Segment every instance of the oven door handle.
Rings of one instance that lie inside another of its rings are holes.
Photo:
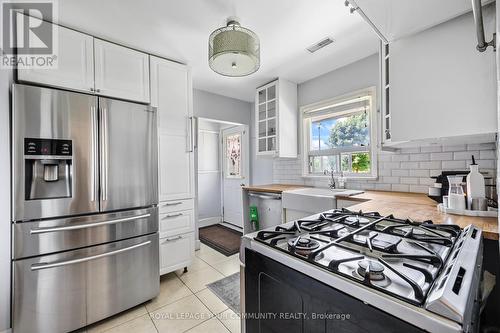
[[[34,271],[39,270],[59,267],[64,266],[81,263],[102,258],[116,255],[125,252],[141,247],[148,245],[152,242],[150,240],[145,242],[124,248],[100,254],[82,258],[64,261],[59,262],[35,264],[31,265],[31,270]]]
[[[30,234],[32,235],[45,233],[56,232],[84,229],[100,226],[121,223],[131,221],[144,218],[150,217],[152,215],[149,213],[136,216],[121,218],[107,221],[90,223],[86,224],[80,224],[71,226],[59,227],[51,227],[35,228],[30,230]]]

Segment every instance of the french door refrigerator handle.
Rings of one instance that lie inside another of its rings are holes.
[[[193,128],[193,117],[188,117],[187,120],[187,125],[188,129],[187,133],[189,142],[188,147],[188,152],[194,152],[194,147]]]
[[[107,116],[107,108],[103,107],[100,109],[101,117],[101,158],[102,156],[101,163],[101,201],[107,201],[108,169],[108,133],[107,125],[108,127]]]
[[[91,141],[92,151],[91,156],[92,160],[91,162],[92,168],[91,172],[92,178],[92,186],[91,201],[98,201],[98,187],[99,187],[97,174],[99,166],[98,161],[98,135],[97,131],[98,131],[97,111],[96,106],[91,106],[91,137],[92,143]]]
[[[117,219],[107,221],[90,223],[86,224],[78,224],[69,226],[61,227],[47,227],[31,229],[30,232],[31,235],[37,234],[66,231],[83,229],[95,227],[126,222],[140,219],[149,217],[152,215],[149,213],[145,214]]]
[[[142,243],[131,246],[121,249],[100,254],[82,258],[64,261],[60,262],[46,263],[35,264],[31,265],[31,270],[33,271],[64,266],[80,263],[102,258],[116,255],[120,253],[126,252],[134,249],[148,245],[152,242],[150,240]]]

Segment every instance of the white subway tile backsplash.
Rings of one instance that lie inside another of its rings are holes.
[[[427,153],[442,152],[442,147],[440,146],[428,146],[424,147],[421,147],[421,152],[423,153]]]
[[[467,170],[471,160],[471,155],[474,154],[482,172],[489,172],[493,177],[496,173],[496,144],[483,144],[479,145],[439,146],[430,146],[418,148],[406,148],[396,152],[378,152],[378,180],[367,180],[349,179],[346,184],[346,188],[368,190],[373,189],[378,190],[412,192],[426,193],[435,180],[429,177],[440,175],[443,170]],[[302,159],[275,159],[273,165],[273,182],[324,187],[328,186],[328,178],[302,178]]]
[[[393,184],[392,187],[392,191],[405,192],[409,192],[410,185],[404,184]]]
[[[405,169],[396,169],[392,170],[392,176],[398,176],[400,177],[409,176],[409,170]]]
[[[468,148],[467,147],[466,145],[457,145],[453,146],[443,146],[442,149],[443,152],[464,151]]]
[[[453,159],[456,160],[470,160],[472,155],[474,155],[477,160],[479,156],[479,151],[466,151],[464,152],[454,152],[453,155],[454,156]]]
[[[493,150],[484,150],[480,151],[479,159],[483,160],[484,159],[496,159],[496,152]]]
[[[429,161],[427,162],[420,162],[419,164],[419,168],[422,169],[441,169],[442,165],[444,162],[438,161]]]
[[[403,169],[417,169],[419,167],[419,163],[417,162],[401,162],[400,168]]]
[[[419,184],[419,178],[411,177],[401,177],[400,182],[402,184]]]
[[[464,160],[457,160],[455,161],[444,161],[442,162],[442,166],[443,170],[461,170],[466,168],[466,161]]]
[[[430,156],[429,153],[421,153],[419,154],[411,154],[410,156],[410,160],[413,161],[428,161],[430,160]]]
[[[397,162],[405,161],[409,161],[410,157],[410,155],[406,154],[396,154],[392,156],[392,161]]]
[[[430,177],[430,171],[426,169],[417,169],[415,170],[409,170],[409,176],[418,177]]]
[[[453,153],[451,152],[442,152],[440,153],[431,153],[431,155],[430,156],[432,161],[439,160],[441,161],[446,160],[453,160]]]

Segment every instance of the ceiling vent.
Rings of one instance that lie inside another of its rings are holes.
[[[313,53],[329,45],[335,41],[330,37],[327,37],[307,48],[307,50],[311,53]]]

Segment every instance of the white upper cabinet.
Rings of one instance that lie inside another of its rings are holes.
[[[494,138],[492,134],[497,131],[497,94],[495,52],[490,48],[485,52],[481,53],[476,50],[477,41],[473,17],[470,13],[456,18],[415,35],[398,40],[389,45],[390,85],[390,98],[382,99],[389,102],[391,140],[393,145],[401,142],[421,140],[441,140],[438,138],[468,137],[473,138]],[[486,6],[483,12],[486,31],[494,29],[494,6]]]
[[[167,60],[151,56],[151,84],[152,96],[151,105],[157,107],[158,112],[159,158],[159,193],[160,201],[165,201],[194,198],[194,149],[195,141],[192,112],[192,89],[190,72],[187,66],[171,62]]]
[[[115,44],[98,39],[94,39],[95,59],[95,92],[100,95],[147,103],[150,101],[149,74],[149,57],[147,54],[140,52]]]
[[[256,154],[284,158],[297,158],[297,121],[298,117],[297,100],[297,85],[291,82],[281,79],[279,79],[257,89],[255,98],[256,146]]]
[[[388,41],[391,42],[403,37],[416,33],[465,13],[472,9],[470,0],[379,0],[349,0],[352,6],[358,6],[368,18],[377,28]]]
[[[17,69],[17,77],[19,81],[36,83],[56,87],[64,88],[77,91],[92,92],[94,85],[94,69],[93,46],[93,37],[64,27],[57,27],[58,39],[57,68],[49,69],[41,69],[32,67],[27,69]]]

